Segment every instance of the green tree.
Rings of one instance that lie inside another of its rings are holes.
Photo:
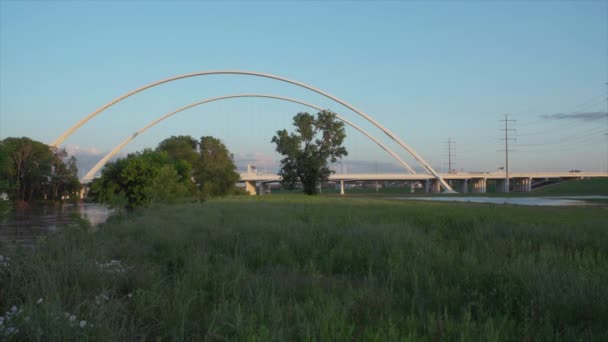
[[[51,163],[51,172],[49,180],[48,198],[54,200],[63,200],[65,197],[76,198],[81,188],[80,182],[78,179],[78,172],[76,160],[75,156],[68,156],[67,152],[63,149],[55,148],[51,148],[53,155]]]
[[[166,153],[147,149],[142,152],[137,152],[129,155],[123,159],[119,159],[114,162],[107,164],[102,171],[101,177],[93,181],[91,185],[91,195],[98,201],[103,203],[114,204],[118,203],[122,204],[126,199],[126,207],[131,208],[150,205],[154,197],[154,190],[153,185],[158,174],[163,165],[168,165],[172,166]]]
[[[166,152],[173,161],[187,161],[191,166],[195,165],[199,157],[198,152],[198,141],[190,136],[172,136],[160,142],[156,150]]]
[[[233,156],[226,147],[219,139],[209,136],[204,136],[200,138],[199,151],[200,159],[194,167],[194,177],[204,195],[219,196],[234,193],[235,185],[239,178],[239,174],[235,171],[236,167],[233,160]]]
[[[279,173],[282,185],[288,188],[294,188],[297,182],[301,182],[305,193],[311,195],[317,193],[319,185],[326,180],[332,172],[328,166],[328,160],[332,162],[348,154],[346,148],[342,144],[346,136],[343,122],[336,120],[336,114],[329,111],[321,111],[315,116],[308,113],[298,113],[293,119],[293,124],[296,129],[295,133],[288,133],[285,129],[277,131],[276,135],[272,138],[272,142],[276,144],[276,151],[285,157],[281,161],[281,169]]]
[[[13,200],[29,201],[43,199],[48,196],[48,187],[52,171],[53,153],[49,146],[43,143],[25,137],[19,138],[8,137],[2,141],[5,157],[7,161],[3,162],[2,169],[0,170],[1,178],[5,180],[9,197]]]

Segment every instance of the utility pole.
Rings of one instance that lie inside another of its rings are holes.
[[[512,120],[508,118],[509,114],[505,114],[504,120],[500,120],[504,122],[504,128],[501,130],[504,130],[504,132],[505,150],[504,148],[505,156],[505,187],[504,192],[508,193],[510,188],[509,181],[509,158],[508,154],[509,150],[508,142],[514,138],[509,138],[508,133],[509,135],[509,131],[514,131],[514,129],[512,129],[508,128],[508,126],[509,122],[513,122],[516,120]]]
[[[448,173],[451,174],[453,169],[452,162],[452,144],[455,144],[455,141],[450,138],[452,137],[448,137],[447,143],[448,145]]]

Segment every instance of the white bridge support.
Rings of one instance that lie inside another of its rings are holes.
[[[245,181],[245,188],[246,192],[250,195],[256,195],[256,182],[254,181]]]
[[[471,180],[473,185],[472,193],[486,193],[486,185],[487,181],[486,178],[475,178]]]
[[[95,175],[111,158],[117,154],[128,144],[137,137],[152,127],[166,119],[181,112],[194,107],[211,102],[236,98],[267,98],[281,100],[304,105],[320,111],[324,110],[318,106],[294,99],[281,96],[265,94],[235,94],[211,98],[199,101],[193,103],[166,114],[160,117],[143,127],[116,146],[97,163],[83,178],[85,180],[91,180]],[[391,149],[371,134],[362,128],[346,119],[338,114],[335,114],[337,118],[358,131],[374,142],[396,160],[412,174],[416,173],[412,168]]]
[[[529,192],[533,189],[531,189],[532,179],[530,178],[517,178],[512,181],[513,189],[513,191],[518,192]]]
[[[63,141],[91,119],[113,105],[135,94],[156,86],[181,79],[199,76],[224,74],[247,75],[278,80],[311,90],[332,100],[343,105],[361,116],[381,130],[388,136],[403,148],[417,161],[438,180],[446,192],[454,192],[453,190],[429,164],[413,149],[387,128],[382,125],[371,116],[343,100],[326,92],[301,82],[275,75],[257,72],[233,70],[221,70],[217,71],[208,71],[185,74],[172,77],[151,83],[143,86],[125,94],[109,102],[83,118],[56,139],[52,146],[57,147],[63,143]]]

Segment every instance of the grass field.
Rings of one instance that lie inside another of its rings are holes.
[[[608,179],[604,178],[596,178],[594,179],[590,179],[567,181],[548,186],[534,191],[533,194],[545,196],[561,196],[584,195],[601,195],[608,196]]]
[[[608,210],[606,206],[578,208],[529,207],[437,203],[288,195],[230,198],[199,203],[151,208],[113,219],[95,231],[87,228],[85,223],[39,243],[34,253],[18,252],[0,264],[0,308],[3,319],[0,339],[31,340],[233,340],[266,341],[316,340],[435,341],[442,340],[517,341],[558,340],[608,341]]]

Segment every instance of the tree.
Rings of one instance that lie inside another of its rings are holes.
[[[239,178],[239,174],[235,171],[236,167],[233,160],[233,156],[226,147],[219,139],[209,136],[204,136],[200,138],[199,149],[200,159],[194,167],[194,177],[202,192],[207,195],[216,196],[226,195],[234,191],[235,185]]]
[[[78,171],[75,157],[70,155],[70,158],[65,150],[54,147],[50,149],[53,153],[51,163],[51,172],[49,180],[48,199],[57,200],[61,200],[66,197],[76,197],[81,188],[81,185],[78,179]]]
[[[236,167],[226,146],[218,139],[211,137],[202,137],[200,142],[189,136],[173,136],[161,142],[155,150],[147,149],[142,152],[130,154],[125,158],[107,164],[102,171],[102,176],[94,180],[91,186],[91,194],[97,201],[119,206],[124,205],[130,208],[146,206],[153,202],[173,202],[190,197],[198,197],[223,195],[233,192],[239,176],[235,171]]]
[[[77,176],[76,158],[68,156],[64,149],[52,148],[45,144],[25,137],[19,138],[10,137],[0,141],[0,192],[7,192],[10,199],[23,201],[42,200],[60,200],[67,196],[76,195],[81,188]]]
[[[277,131],[277,135],[272,138],[272,142],[276,144],[276,151],[285,157],[281,161],[281,169],[279,173],[282,185],[288,188],[294,188],[297,182],[301,182],[305,193],[310,195],[318,193],[318,186],[327,179],[332,172],[327,165],[328,161],[334,162],[338,159],[348,154],[346,148],[342,146],[345,137],[344,124],[336,119],[336,114],[329,111],[320,111],[316,117],[308,113],[298,113],[293,119],[293,124],[296,128],[296,133],[288,133],[285,129]]]
[[[91,184],[91,191],[96,200],[103,203],[114,204],[122,204],[126,200],[126,206],[131,209],[136,207],[147,206],[155,199],[155,194],[154,190],[159,188],[154,186],[156,178],[160,174],[160,170],[166,165],[173,168],[172,164],[166,152],[153,151],[148,149],[141,152],[130,154],[124,159],[119,159],[114,162],[107,164],[102,171],[102,175]],[[163,189],[164,195],[170,189]],[[175,173],[176,182],[178,177]]]
[[[190,136],[172,136],[160,142],[156,150],[166,152],[173,161],[186,161],[192,166],[194,166],[199,158],[198,152],[198,141]]]

